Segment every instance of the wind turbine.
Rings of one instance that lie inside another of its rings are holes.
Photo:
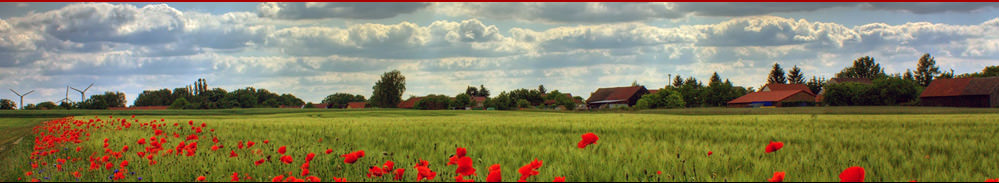
[[[72,87],[69,87],[76,91],[81,93],[81,102],[84,101],[85,101],[85,92],[95,84],[93,83],[89,85],[86,89],[82,90],[77,89]]]
[[[67,85],[66,89],[65,98],[59,101],[62,103],[69,103],[73,102],[68,98],[68,91],[70,87]]]
[[[20,107],[17,109],[22,109],[23,111],[23,100],[24,96],[25,96],[34,92],[34,90],[32,90],[26,93],[22,94],[18,93],[19,92],[12,90],[14,89],[10,89],[10,91],[11,91],[20,97]]]

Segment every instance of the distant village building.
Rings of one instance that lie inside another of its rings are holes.
[[[312,104],[313,106],[311,107],[315,108],[318,108],[325,109],[329,108],[330,104],[322,103],[318,103],[320,104]]]
[[[924,106],[938,106],[961,107],[999,107],[999,77],[987,77],[985,78],[967,78],[945,79],[939,79],[933,80],[927,88],[920,94],[920,104]]]
[[[590,109],[604,109],[622,107],[629,107],[635,105],[642,95],[648,94],[650,92],[643,86],[630,86],[628,87],[602,88],[597,89],[595,92],[591,93],[590,97],[586,100],[587,108]]]
[[[728,102],[728,107],[788,107],[784,104],[793,103],[797,103],[796,106],[816,101],[815,96],[805,84],[769,84],[763,87],[760,92],[752,92]]]
[[[574,98],[573,97],[570,93],[563,93],[567,96],[572,100],[574,104],[576,104],[575,108],[580,108],[581,106],[585,106],[585,104],[582,100]],[[548,106],[557,104],[556,103],[556,101],[552,99],[548,100],[546,100],[544,101],[544,105]],[[565,106],[561,106],[561,108],[558,107],[560,106],[555,106],[556,109],[560,109],[561,110],[565,109]]]
[[[476,97],[472,97],[473,103],[473,108],[484,108],[485,106],[485,102],[487,98],[488,97],[480,96],[474,96]]]
[[[400,102],[397,106],[398,108],[411,109],[415,107],[416,102],[417,102],[423,98],[424,97],[410,97],[410,98],[404,101]]]
[[[362,109],[366,107],[367,102],[349,102],[347,105],[347,109]]]

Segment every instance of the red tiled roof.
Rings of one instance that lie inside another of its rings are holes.
[[[365,108],[366,102],[350,102],[347,104],[347,108],[356,109],[358,109]]]
[[[738,98],[728,102],[728,104],[748,103],[757,102],[775,102],[783,100],[796,94],[802,92],[804,92],[814,96],[814,95],[809,92],[805,92],[804,90],[770,90],[772,91],[756,92],[750,93]]]
[[[974,95],[989,95],[999,88],[999,77],[990,77],[986,78],[966,78],[944,79],[939,79],[933,80],[929,86],[924,90],[920,97],[932,97],[951,96]]]
[[[472,97],[473,101],[475,101],[477,103],[481,103],[486,102],[484,101],[488,98],[480,96],[475,96],[477,97]]]
[[[397,105],[398,108],[412,108],[414,107],[416,102],[422,99],[424,97],[412,97],[402,102]]]
[[[588,100],[587,98],[587,103],[591,102],[613,100],[617,100],[626,101],[628,100],[639,91],[645,87],[643,86],[630,86],[628,87],[602,88],[600,88],[592,94]]]
[[[806,92],[807,93],[814,95],[808,87],[807,85],[803,84],[781,84],[771,83],[773,84],[768,84],[763,87],[771,89],[769,90],[772,91],[790,91],[801,90]]]

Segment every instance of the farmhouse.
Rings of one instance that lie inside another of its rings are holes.
[[[961,107],[999,107],[999,77],[988,77],[986,78],[971,78],[941,79],[933,80],[920,96],[920,104],[924,106],[938,106]]]
[[[361,109],[365,108],[365,107],[367,103],[365,102],[349,102],[347,105],[347,109]]]
[[[600,88],[592,93],[588,99],[586,100],[587,108],[592,109],[601,109],[621,107],[626,107],[635,105],[642,95],[648,94],[650,92],[643,86],[630,86],[628,87]]]
[[[417,102],[423,98],[424,97],[410,97],[410,98],[404,101],[400,102],[397,106],[399,108],[411,109],[415,107],[416,102]]]
[[[769,84],[763,87],[760,92],[753,92],[728,102],[728,107],[762,107],[766,106],[781,107],[785,107],[784,105],[788,103],[801,102],[801,104],[815,101],[815,96],[806,85],[800,84]]]
[[[484,108],[485,106],[485,102],[487,98],[488,97],[480,96],[474,96],[476,97],[472,97],[473,103],[474,108]]]

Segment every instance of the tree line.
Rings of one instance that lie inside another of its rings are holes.
[[[183,88],[152,90],[146,90],[139,94],[134,103],[134,106],[170,106],[171,109],[216,109],[239,108],[260,108],[286,106],[300,106],[304,104],[303,100],[291,94],[277,94],[264,89],[257,89],[253,87],[248,87],[234,90],[230,92],[220,88],[215,88],[209,89],[204,78],[197,80],[194,84]]]

